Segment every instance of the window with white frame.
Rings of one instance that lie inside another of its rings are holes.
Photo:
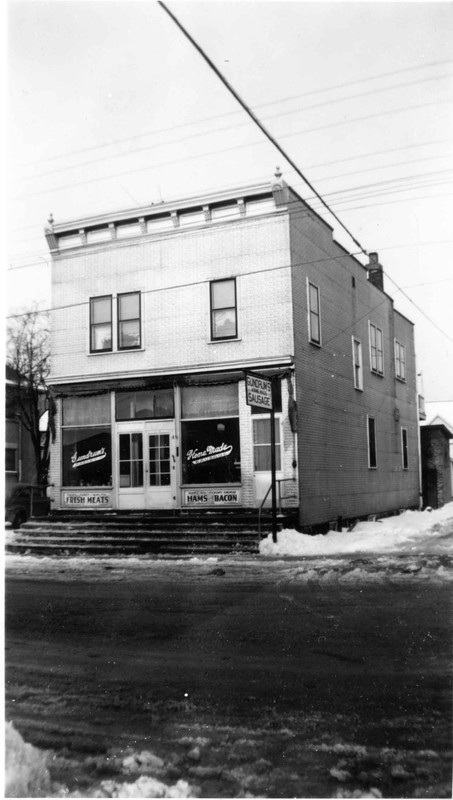
[[[237,302],[236,279],[234,278],[212,281],[210,285],[210,303],[211,325],[211,340],[215,341],[231,339],[237,338],[238,333],[237,316]]]
[[[363,390],[363,371],[362,350],[362,346],[360,341],[352,336],[353,369],[354,383],[354,388],[359,390]]]
[[[368,465],[371,470],[377,468],[377,453],[376,430],[376,423],[375,418],[367,415],[367,433],[368,455]]]
[[[401,441],[402,461],[402,465],[403,469],[408,470],[408,432],[406,428],[401,428]]]
[[[406,379],[406,367],[405,346],[399,342],[395,338],[395,374],[398,379],[405,381]]]
[[[369,321],[370,362],[371,371],[376,374],[383,375],[384,371],[383,337],[383,333],[381,329]]]
[[[271,425],[269,415],[265,418],[253,418],[253,436],[254,468],[255,472],[271,471]],[[275,418],[275,462],[277,471],[281,470],[281,456],[280,429],[279,418]]]
[[[321,345],[321,325],[320,302],[320,292],[318,287],[309,281],[307,282],[308,302],[308,314],[309,336],[309,341],[315,344]]]

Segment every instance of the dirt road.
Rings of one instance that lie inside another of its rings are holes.
[[[133,782],[141,775],[152,775],[169,786],[181,780],[204,797],[330,797],[334,796],[451,797],[451,584],[445,577],[445,557],[408,565],[407,559],[320,559],[301,562],[253,560],[140,562],[92,560],[78,567],[68,559],[10,559],[6,587],[6,714],[27,741],[55,752],[52,764],[53,794],[79,792],[90,797],[103,784],[103,796],[112,796],[112,782]]]

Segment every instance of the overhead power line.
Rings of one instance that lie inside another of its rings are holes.
[[[367,256],[367,252],[346,226],[325,201],[291,158],[267,129],[251,109],[240,96],[219,70],[197,42],[193,38],[175,16],[161,0],[158,0],[158,3],[174,22],[177,26],[196,49],[228,90],[240,104],[246,112],[267,138],[304,181],[318,198],[338,223],[346,232],[357,247]]]

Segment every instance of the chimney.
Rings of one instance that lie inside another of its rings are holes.
[[[368,279],[371,283],[382,291],[384,291],[384,275],[383,268],[378,259],[378,252],[369,253],[369,264],[367,265],[368,275]]]

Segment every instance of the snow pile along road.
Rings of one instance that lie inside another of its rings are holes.
[[[371,552],[376,553],[406,552],[412,554],[423,552],[430,553],[453,553],[453,502],[436,510],[406,511],[399,515],[369,522],[359,522],[352,530],[332,531],[314,536],[301,533],[294,530],[284,530],[278,533],[278,541],[274,544],[271,534],[260,543],[260,554],[266,556],[316,556]]]

